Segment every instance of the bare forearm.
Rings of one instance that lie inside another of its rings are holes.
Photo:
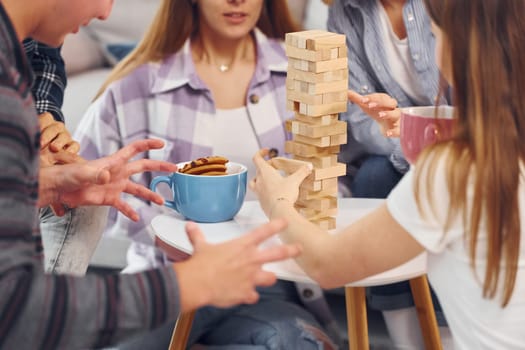
[[[286,200],[275,201],[273,206],[270,219],[281,218],[285,218],[288,223],[287,228],[279,234],[284,243],[300,243],[302,246],[302,254],[296,260],[306,273],[323,287],[330,287],[333,283],[333,279],[330,275],[334,268],[331,264],[333,260],[327,259],[330,249],[330,243],[333,238],[330,234],[316,225],[310,222],[297,212],[290,201]]]
[[[57,201],[59,196],[56,190],[56,185],[55,187],[57,177],[60,176],[58,172],[57,166],[52,166],[48,167],[41,167],[39,173],[39,186],[38,207],[44,207],[48,205]]]

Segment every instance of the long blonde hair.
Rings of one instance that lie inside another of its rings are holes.
[[[522,177],[520,165],[525,159],[525,39],[525,22],[522,17],[525,12],[525,0],[425,0],[429,15],[444,34],[444,53],[452,64],[452,82],[455,108],[456,126],[455,135],[451,140],[438,144],[424,152],[416,169],[416,184],[423,183],[422,171],[427,165],[431,175],[435,169],[435,160],[447,152],[447,182],[451,200],[446,229],[454,218],[461,214],[465,223],[465,239],[468,245],[471,265],[474,270],[480,228],[485,226],[487,235],[486,257],[487,265],[483,281],[483,297],[495,298],[503,276],[502,306],[506,306],[511,298],[516,280],[521,234],[518,194]],[[467,200],[469,188],[473,190],[471,205],[467,209]],[[427,191],[431,191],[432,176],[426,181]]]
[[[122,78],[144,63],[159,61],[181,49],[187,39],[198,32],[198,10],[196,5],[189,0],[163,0],[151,25],[142,39],[135,49],[118,64],[114,68],[96,95],[95,99],[99,97],[111,83]],[[271,38],[284,38],[285,33],[300,30],[293,20],[289,11],[286,0],[264,0],[263,8],[257,26],[264,34]]]

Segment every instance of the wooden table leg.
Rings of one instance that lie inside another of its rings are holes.
[[[345,287],[346,308],[347,314],[349,345],[350,350],[369,350],[367,315],[366,305],[365,290],[364,287]]]
[[[185,350],[188,339],[191,329],[195,314],[195,310],[190,312],[181,314],[177,320],[174,329],[170,343],[169,350]]]
[[[442,348],[439,330],[429,287],[426,275],[414,278],[409,281],[413,296],[417,312],[426,349],[429,350],[441,350]]]

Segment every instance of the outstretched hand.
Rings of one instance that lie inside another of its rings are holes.
[[[136,141],[107,157],[83,163],[56,165],[40,169],[40,182],[39,205],[43,206],[52,203],[62,203],[72,208],[83,205],[107,205],[112,206],[134,221],[139,219],[138,215],[131,206],[121,199],[122,192],[134,195],[157,204],[164,204],[161,196],[140,185],[132,182],[129,177],[134,174],[146,171],[155,171],[172,172],[177,170],[176,165],[171,163],[146,159],[130,161],[136,154],[153,149],[163,148],[164,143],[160,140],[149,139]],[[56,213],[60,215],[64,213]]]
[[[399,123],[401,112],[399,108],[397,108],[397,102],[395,99],[384,93],[375,93],[363,96],[352,90],[348,90],[348,100],[353,103],[358,105],[363,111],[365,113],[376,121],[379,125],[382,134],[387,137],[399,137]]]
[[[268,238],[286,228],[287,222],[282,219],[272,221],[253,230],[236,239],[219,244],[208,244],[197,224],[191,222],[186,225],[186,231],[195,251],[191,258],[181,263],[173,264],[178,276],[183,311],[191,310],[204,305],[209,304],[219,307],[227,307],[241,303],[251,304],[258,301],[259,296],[255,288],[259,286],[268,286],[275,283],[276,278],[273,273],[262,270],[262,265],[269,262],[277,261],[298,256],[300,252],[300,246],[296,244],[278,245],[260,250],[259,245]]]
[[[256,177],[249,182],[249,186],[258,196],[261,207],[269,218],[273,206],[278,199],[282,198],[287,200],[291,203],[295,203],[299,194],[299,187],[302,182],[311,172],[311,168],[307,166],[303,166],[293,173],[285,177],[277,170],[278,165],[273,163],[273,158],[267,161],[263,158],[268,155],[268,149],[262,149],[254,155],[253,160],[256,167],[257,173]]]

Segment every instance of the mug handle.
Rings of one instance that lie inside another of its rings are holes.
[[[432,123],[432,124],[427,125],[424,130],[424,139],[428,141],[430,143],[435,143],[439,138],[439,130],[436,124]]]
[[[156,192],[157,185],[160,183],[167,183],[171,190],[172,186],[172,182],[171,177],[167,176],[158,176],[154,178],[153,179],[150,184],[150,190],[154,192]],[[168,207],[177,211],[178,211],[178,209],[174,201],[172,201],[164,199],[165,200],[164,205]]]

